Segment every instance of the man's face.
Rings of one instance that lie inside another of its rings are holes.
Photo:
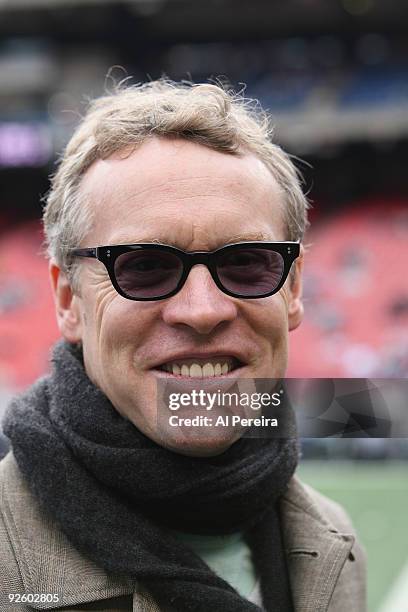
[[[285,374],[288,352],[288,330],[297,326],[301,320],[300,282],[297,277],[292,285],[288,279],[280,293],[261,299],[239,299],[228,296],[218,289],[204,264],[193,267],[184,286],[176,295],[163,300],[148,302],[131,301],[120,296],[113,287],[103,264],[99,260],[80,260],[80,295],[71,294],[66,279],[52,263],[51,270],[56,295],[59,324],[64,337],[71,342],[82,341],[86,372],[91,380],[105,393],[119,413],[130,420],[145,434],[162,445],[185,454],[206,455],[219,454],[236,440],[228,431],[195,440],[186,440],[175,427],[164,436],[157,426],[156,394],[158,379],[170,375],[163,370],[170,364],[239,364],[238,368],[225,376],[245,378],[280,378]],[[216,249],[228,243],[249,240],[285,241],[282,198],[277,183],[262,162],[252,155],[235,156],[214,151],[200,145],[186,141],[153,138],[131,153],[125,151],[94,163],[84,176],[81,189],[95,214],[95,223],[82,247],[158,241],[187,251]]]

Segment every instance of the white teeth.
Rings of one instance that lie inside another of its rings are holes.
[[[207,363],[203,366],[202,371],[202,373],[204,377],[214,376],[214,368],[212,364],[211,363]]]
[[[192,377],[198,378],[207,377],[205,378],[228,374],[233,368],[231,362],[208,362],[203,365],[196,363],[190,364],[192,365],[176,363],[167,363],[162,366],[165,371],[177,376]]]
[[[190,377],[200,377],[200,379],[203,375],[203,368],[198,364],[195,363],[190,366],[189,373]]]

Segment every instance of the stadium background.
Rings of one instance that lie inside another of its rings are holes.
[[[111,67],[112,78],[133,77],[133,82],[161,76],[198,81],[227,79],[236,90],[258,99],[274,116],[276,140],[297,158],[313,205],[305,277],[306,322],[291,335],[290,377],[408,377],[408,181],[408,5],[402,0],[288,0],[285,4],[276,0],[206,0],[137,0],[117,2],[104,0],[1,0],[0,11],[0,412],[15,391],[23,389],[46,370],[50,344],[58,337],[47,276],[47,266],[41,255],[40,205],[57,156],[86,106],[87,97],[99,96],[113,81],[105,76]],[[305,480],[344,504],[352,517],[369,554],[369,612],[403,612],[408,610],[408,531],[405,518],[408,511],[407,440],[307,440],[301,470]]]

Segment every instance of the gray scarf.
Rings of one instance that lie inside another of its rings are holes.
[[[259,612],[259,608],[242,597],[188,548],[171,535],[169,528],[199,533],[224,533],[244,531],[253,552],[255,564],[260,577],[264,608],[270,612],[291,612],[293,608],[281,534],[278,501],[285,490],[297,464],[298,446],[295,435],[285,439],[241,439],[221,455],[210,458],[186,457],[165,449],[146,437],[130,422],[121,417],[107,398],[87,377],[79,349],[61,341],[54,349],[52,374],[39,381],[23,396],[13,401],[8,410],[4,423],[4,431],[10,439],[17,462],[31,489],[46,512],[52,516],[74,546],[106,571],[142,582],[164,609],[180,612]]]

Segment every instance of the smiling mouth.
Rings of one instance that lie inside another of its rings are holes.
[[[156,368],[160,371],[164,372],[173,376],[188,378],[211,378],[221,376],[225,376],[243,366],[244,364],[234,357],[226,356],[225,357],[203,358],[185,358],[164,363]]]

